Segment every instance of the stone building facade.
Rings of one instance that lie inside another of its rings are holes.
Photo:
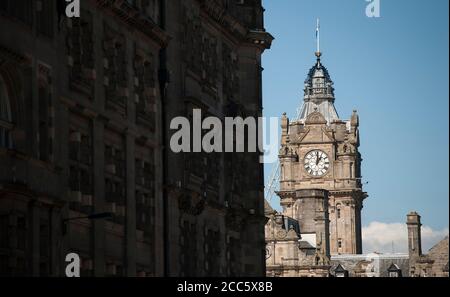
[[[313,218],[302,222],[308,224],[313,228],[317,228],[318,232],[311,234],[301,234],[301,224],[296,220],[275,211],[266,202],[266,214],[268,221],[265,228],[266,240],[266,275],[272,277],[328,277],[330,266],[329,239],[327,216],[328,192],[321,190],[304,190],[301,194],[304,199],[311,200],[313,207],[309,210]]]
[[[0,177],[0,275],[64,276],[66,253],[75,252],[81,256],[81,276],[145,276],[264,275],[264,235],[263,176],[258,154],[174,154],[169,149],[169,123],[174,116],[189,116],[196,107],[206,115],[261,115],[261,55],[274,39],[264,30],[262,1],[204,0],[171,1],[157,0],[82,0],[80,18],[67,18],[64,13],[66,2],[61,0],[31,1],[4,0],[0,4]],[[72,219],[104,212],[113,214],[107,219]]]
[[[170,186],[165,190],[168,229],[166,269],[170,275],[193,276],[261,276],[265,274],[264,255],[264,232],[263,165],[259,163],[259,153],[184,153],[176,154],[169,150],[166,155],[167,161],[166,184]],[[167,60],[166,68],[170,70],[170,80],[166,94],[167,100],[164,106],[165,124],[169,125],[170,119],[179,116],[193,118],[193,109],[200,109],[203,118],[213,116],[222,119],[226,117],[262,117],[262,106],[261,55],[266,48],[270,47],[273,37],[264,30],[263,9],[259,0],[232,1],[228,0],[214,1],[207,0],[195,1],[167,1],[167,30],[173,37],[166,52]]]

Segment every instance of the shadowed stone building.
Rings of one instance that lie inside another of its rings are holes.
[[[80,18],[67,18],[64,13],[66,2],[61,0],[31,1],[3,0],[0,6],[0,275],[64,276],[66,253],[74,252],[81,256],[81,276],[187,276],[264,275],[264,235],[263,176],[258,154],[175,154],[170,151],[169,122],[175,116],[191,116],[193,108],[201,109],[205,116],[214,115],[222,118],[227,115],[260,116],[262,111],[261,84],[261,55],[274,39],[264,30],[262,1],[146,0],[82,0]],[[104,212],[112,213],[108,219],[70,219]]]

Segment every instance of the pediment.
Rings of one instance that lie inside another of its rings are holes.
[[[325,118],[321,113],[316,111],[316,112],[311,113],[306,119],[305,122],[306,125],[312,125],[327,124],[327,120]]]

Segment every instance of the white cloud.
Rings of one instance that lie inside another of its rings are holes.
[[[405,223],[384,223],[375,221],[370,223],[368,226],[363,227],[362,231],[363,251],[365,253],[375,252],[390,253],[393,251],[397,253],[408,253],[407,231],[407,227]],[[426,226],[422,226],[422,249],[423,253],[427,253],[429,249],[450,233],[448,228],[441,230],[434,230],[430,227]]]

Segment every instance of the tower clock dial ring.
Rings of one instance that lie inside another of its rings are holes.
[[[320,150],[312,150],[305,155],[304,162],[304,167],[306,172],[310,175],[314,177],[321,177],[325,175],[328,171],[330,166],[330,161],[328,155],[324,152]]]

